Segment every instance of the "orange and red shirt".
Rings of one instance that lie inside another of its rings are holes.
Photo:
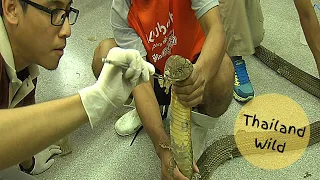
[[[198,21],[199,18],[212,8],[218,5],[218,0],[178,0],[157,0],[114,0],[113,3],[111,13],[111,23],[113,30],[116,43],[121,47],[135,49],[139,50],[142,56],[147,56],[147,58],[163,75],[164,66],[168,57],[172,55],[179,55],[193,61],[196,55],[200,54],[205,38],[205,37],[199,22]]]

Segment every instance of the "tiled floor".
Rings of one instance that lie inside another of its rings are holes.
[[[121,137],[115,133],[114,126],[115,120],[130,109],[122,108],[113,114],[97,128],[93,130],[87,125],[79,129],[70,136],[74,147],[73,153],[64,157],[57,157],[54,165],[48,171],[36,177],[45,180],[57,179],[62,180],[99,180],[123,180],[130,179],[147,180],[160,179],[160,162],[155,153],[151,142],[145,132],[140,133],[133,146],[129,146],[133,136]],[[72,35],[58,69],[52,72],[42,69],[37,92],[37,101],[41,102],[63,97],[76,93],[79,89],[93,84],[95,80],[91,70],[91,63],[94,49],[103,38],[112,37],[111,29],[109,25],[109,11],[112,0],[96,0],[92,1],[76,0],[74,6],[80,10],[80,16],[72,31]],[[265,20],[265,37],[262,44],[266,47],[305,71],[315,76],[317,75],[315,63],[310,50],[299,42],[299,38],[301,30],[298,17],[292,0],[284,0],[280,1],[261,1]],[[236,158],[219,167],[213,175],[211,179],[302,179],[307,171],[312,175],[308,179],[320,179],[320,143],[306,149],[305,154],[294,164],[281,170],[275,171],[263,170],[253,166],[243,158]],[[302,106],[311,122],[320,121],[320,100],[297,87],[271,70],[253,56],[245,57],[248,70],[257,95],[272,93],[279,93],[290,97]],[[209,143],[224,135],[233,133],[233,123],[242,105],[233,101],[221,121],[217,124],[215,129],[209,131]]]

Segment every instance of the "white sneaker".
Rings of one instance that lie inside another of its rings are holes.
[[[140,118],[136,109],[133,109],[125,114],[120,118],[119,118],[115,124],[115,129],[117,133],[121,136],[131,135],[132,134],[136,132],[142,125]]]

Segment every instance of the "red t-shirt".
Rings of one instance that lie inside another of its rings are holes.
[[[173,0],[154,1],[138,0],[133,0],[128,14],[128,23],[130,27],[134,29],[141,39],[147,52],[148,59],[163,75],[166,60],[172,55],[179,55],[192,61],[201,51],[205,38],[203,31],[196,17],[194,12],[191,8],[191,1]]]

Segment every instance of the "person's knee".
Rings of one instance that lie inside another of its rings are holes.
[[[225,54],[219,69],[216,76],[215,76],[213,81],[214,83],[214,89],[219,88],[220,90],[215,92],[217,92],[215,99],[216,98],[221,99],[222,101],[226,98],[230,97],[232,93],[234,84],[235,72],[234,67],[232,63],[231,58],[226,54]]]
[[[216,117],[221,115],[226,112],[232,100],[233,96],[233,88],[234,84],[235,72],[234,67],[230,58],[227,54],[225,54],[222,65],[222,70],[220,73],[220,78],[225,78],[223,79],[223,83],[221,83],[221,86],[222,90],[218,101],[220,105],[217,112]]]
[[[218,117],[225,113],[227,110],[232,100],[233,93],[234,75],[234,68],[232,62],[230,58],[226,53],[224,57],[217,74],[212,81],[213,82],[211,86],[210,85],[206,95],[204,106],[202,106],[205,110],[207,115],[211,116],[212,117]]]
[[[117,46],[117,45],[114,39],[113,38],[109,38],[107,39],[103,39],[105,40],[101,41],[97,47],[94,52],[94,55],[92,63],[92,69],[94,74],[96,78],[98,78],[103,66],[102,59],[103,58],[107,55],[110,49]]]
[[[229,55],[225,54],[225,55],[222,62],[221,67],[222,65],[222,70],[221,75],[226,78],[226,82],[225,85],[227,89],[232,89],[234,83],[235,75],[235,71],[234,66],[231,59]]]

